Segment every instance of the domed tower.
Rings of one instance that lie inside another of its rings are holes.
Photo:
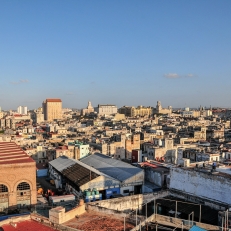
[[[92,107],[91,102],[89,100],[88,103],[88,107],[86,108],[91,109]]]

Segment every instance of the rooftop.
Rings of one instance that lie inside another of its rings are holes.
[[[8,164],[27,163],[35,163],[33,159],[22,149],[16,143],[12,142],[0,142],[0,165],[3,164]]]
[[[123,218],[115,218],[115,216],[107,215],[102,213],[92,212],[87,212],[89,213],[85,213],[77,218],[75,218],[63,224],[65,225],[79,230],[86,231],[94,230],[95,231],[113,231],[115,230],[120,231],[124,231],[124,222]],[[125,230],[131,230],[135,226],[126,221],[126,225]]]
[[[70,180],[76,184],[76,185],[81,186],[89,182],[89,181],[94,179],[100,176],[100,174],[98,174],[85,167],[81,165],[83,163],[79,162],[81,163],[77,163],[70,167],[65,169],[62,171],[63,175],[67,177]]]
[[[29,221],[25,221],[14,223],[16,224],[16,228],[10,224],[3,225],[2,227],[4,231],[16,231],[14,230],[21,231],[37,231],[35,230],[44,231],[51,231],[55,230],[51,228],[43,225],[42,224],[32,220],[27,220]]]
[[[85,157],[80,161],[82,162],[90,166],[91,166],[101,172],[118,180],[122,182],[126,180],[143,171],[142,169],[138,168],[119,160],[114,159],[105,155],[99,153],[95,153],[95,154]]]
[[[53,98],[55,99],[46,99],[45,102],[62,102],[62,100],[61,99],[57,99]]]
[[[72,165],[73,165],[77,162],[73,159],[71,159],[65,156],[60,156],[60,157],[56,159],[49,162],[49,164],[59,171],[60,172],[61,172],[65,169],[71,166]]]

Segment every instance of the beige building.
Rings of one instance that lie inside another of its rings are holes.
[[[152,112],[152,108],[150,107],[143,107],[142,105],[135,108],[133,105],[132,107],[124,106],[123,107],[119,109],[119,113],[123,114],[128,117],[143,116],[151,116]]]
[[[0,118],[1,120],[4,116],[4,112],[1,112],[0,110]]]
[[[6,212],[10,209],[17,208],[25,208],[29,206],[37,203],[36,175],[36,166],[35,161],[31,158],[17,145],[13,142],[0,142],[0,159],[1,157],[0,166],[0,212]]]
[[[44,119],[47,121],[53,121],[55,119],[62,119],[62,103],[61,99],[46,99],[43,103],[43,109]]]

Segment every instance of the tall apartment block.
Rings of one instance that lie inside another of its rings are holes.
[[[47,121],[53,121],[55,119],[62,119],[62,103],[61,99],[47,99],[42,103],[43,109],[44,119]]]
[[[23,115],[27,115],[28,110],[27,106],[19,106],[17,109],[17,113]]]

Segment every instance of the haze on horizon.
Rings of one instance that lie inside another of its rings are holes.
[[[159,99],[163,106],[182,107],[215,106],[230,107],[231,88],[231,25],[231,1],[200,0],[190,1],[177,0],[173,1],[131,0],[105,1],[62,1],[58,0],[44,1],[2,1],[0,6],[0,107],[5,110],[15,109],[20,105],[27,105],[29,109],[38,108],[46,98],[61,98],[63,102],[63,107],[82,108],[87,106],[87,101],[91,101],[94,107],[98,104],[115,104],[119,107],[124,105],[133,106],[141,105],[154,107]]]

